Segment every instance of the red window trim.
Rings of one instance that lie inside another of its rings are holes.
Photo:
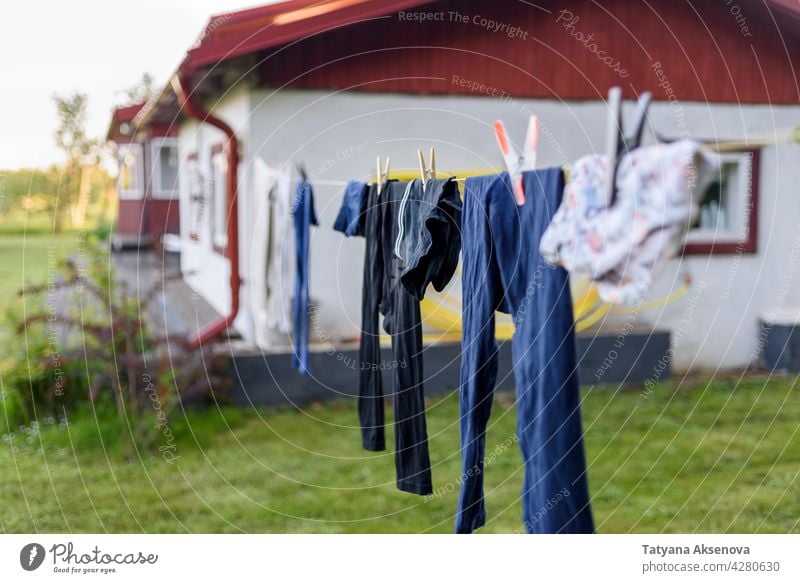
[[[758,224],[759,190],[760,148],[753,149],[743,149],[736,152],[750,154],[751,160],[750,189],[748,201],[749,210],[747,236],[741,240],[735,241],[713,242],[687,242],[683,247],[682,254],[687,255],[717,255],[740,254],[757,254]]]

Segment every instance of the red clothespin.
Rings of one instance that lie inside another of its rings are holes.
[[[522,179],[522,172],[534,170],[536,165],[536,156],[540,129],[538,117],[532,114],[529,121],[522,154],[520,154],[514,145],[509,139],[503,121],[497,120],[494,124],[495,134],[500,149],[503,155],[505,164],[508,170],[516,202],[519,206],[525,203],[525,194]]]

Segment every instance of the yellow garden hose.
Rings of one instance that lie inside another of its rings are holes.
[[[625,314],[637,311],[642,312],[665,306],[683,297],[690,287],[691,278],[685,274],[683,282],[679,288],[665,296],[634,307],[614,306],[601,300],[595,286],[585,280],[578,283],[573,291],[573,307],[576,331],[580,332],[589,328],[609,314]],[[445,292],[439,292],[429,289],[421,304],[422,323],[438,332],[427,336],[432,339],[437,338],[442,340],[459,338],[462,332],[461,311],[461,301]],[[501,340],[509,340],[513,336],[514,324],[509,314],[496,314],[496,339]]]
[[[578,332],[588,329],[609,314],[625,314],[650,310],[665,306],[683,297],[691,286],[691,278],[685,273],[682,284],[678,289],[663,297],[633,307],[613,305],[602,301],[596,288],[587,277],[582,278],[573,285],[572,291],[575,328]],[[423,324],[437,332],[424,334],[426,343],[434,341],[455,341],[461,338],[462,331],[461,312],[461,299],[448,294],[446,290],[438,293],[430,287],[420,305]],[[501,340],[510,340],[514,332],[514,324],[511,315],[498,313],[496,317],[496,339]],[[391,178],[401,180],[411,180],[420,176],[417,171],[392,171]],[[456,173],[468,176],[488,173],[488,171]],[[449,176],[453,174],[438,172]]]
[[[462,330],[460,301],[445,292],[440,293],[430,289],[421,303],[421,312],[424,324],[435,330],[448,334],[461,334]],[[573,291],[573,307],[577,331],[585,330],[597,322],[610,311],[611,306],[601,301],[595,287],[591,285],[579,284],[577,291]],[[508,340],[513,336],[514,326],[511,316],[507,314],[497,314],[496,321],[496,336],[498,340]]]

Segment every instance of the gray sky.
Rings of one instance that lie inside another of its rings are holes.
[[[117,92],[137,82],[145,70],[154,75],[158,85],[164,84],[187,50],[195,41],[210,15],[270,2],[255,0],[4,0],[0,6],[0,141],[0,169],[43,166],[62,160],[53,138],[57,122],[52,97],[54,93],[85,92],[89,97],[89,134],[101,136],[106,129],[112,105],[121,98]]]

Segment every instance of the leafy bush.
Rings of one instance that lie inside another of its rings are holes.
[[[212,387],[218,389],[227,387],[225,360],[189,349],[183,336],[159,337],[148,327],[145,316],[169,279],[164,277],[140,299],[132,297],[123,285],[118,285],[108,264],[107,253],[101,251],[96,237],[92,237],[81,262],[73,257],[60,265],[58,277],[44,285],[28,287],[18,292],[27,296],[26,306],[37,306],[29,313],[10,312],[8,316],[15,335],[12,345],[15,349],[1,379],[3,388],[2,415],[7,434],[19,425],[26,427],[46,419],[64,420],[87,404],[114,407],[120,432],[129,437],[126,455],[133,459],[136,449],[159,449],[166,458],[174,441],[169,420],[176,408],[184,403],[213,396]]]
[[[114,224],[110,221],[101,221],[92,229],[91,233],[93,237],[102,242],[106,242],[110,240],[114,229]]]

